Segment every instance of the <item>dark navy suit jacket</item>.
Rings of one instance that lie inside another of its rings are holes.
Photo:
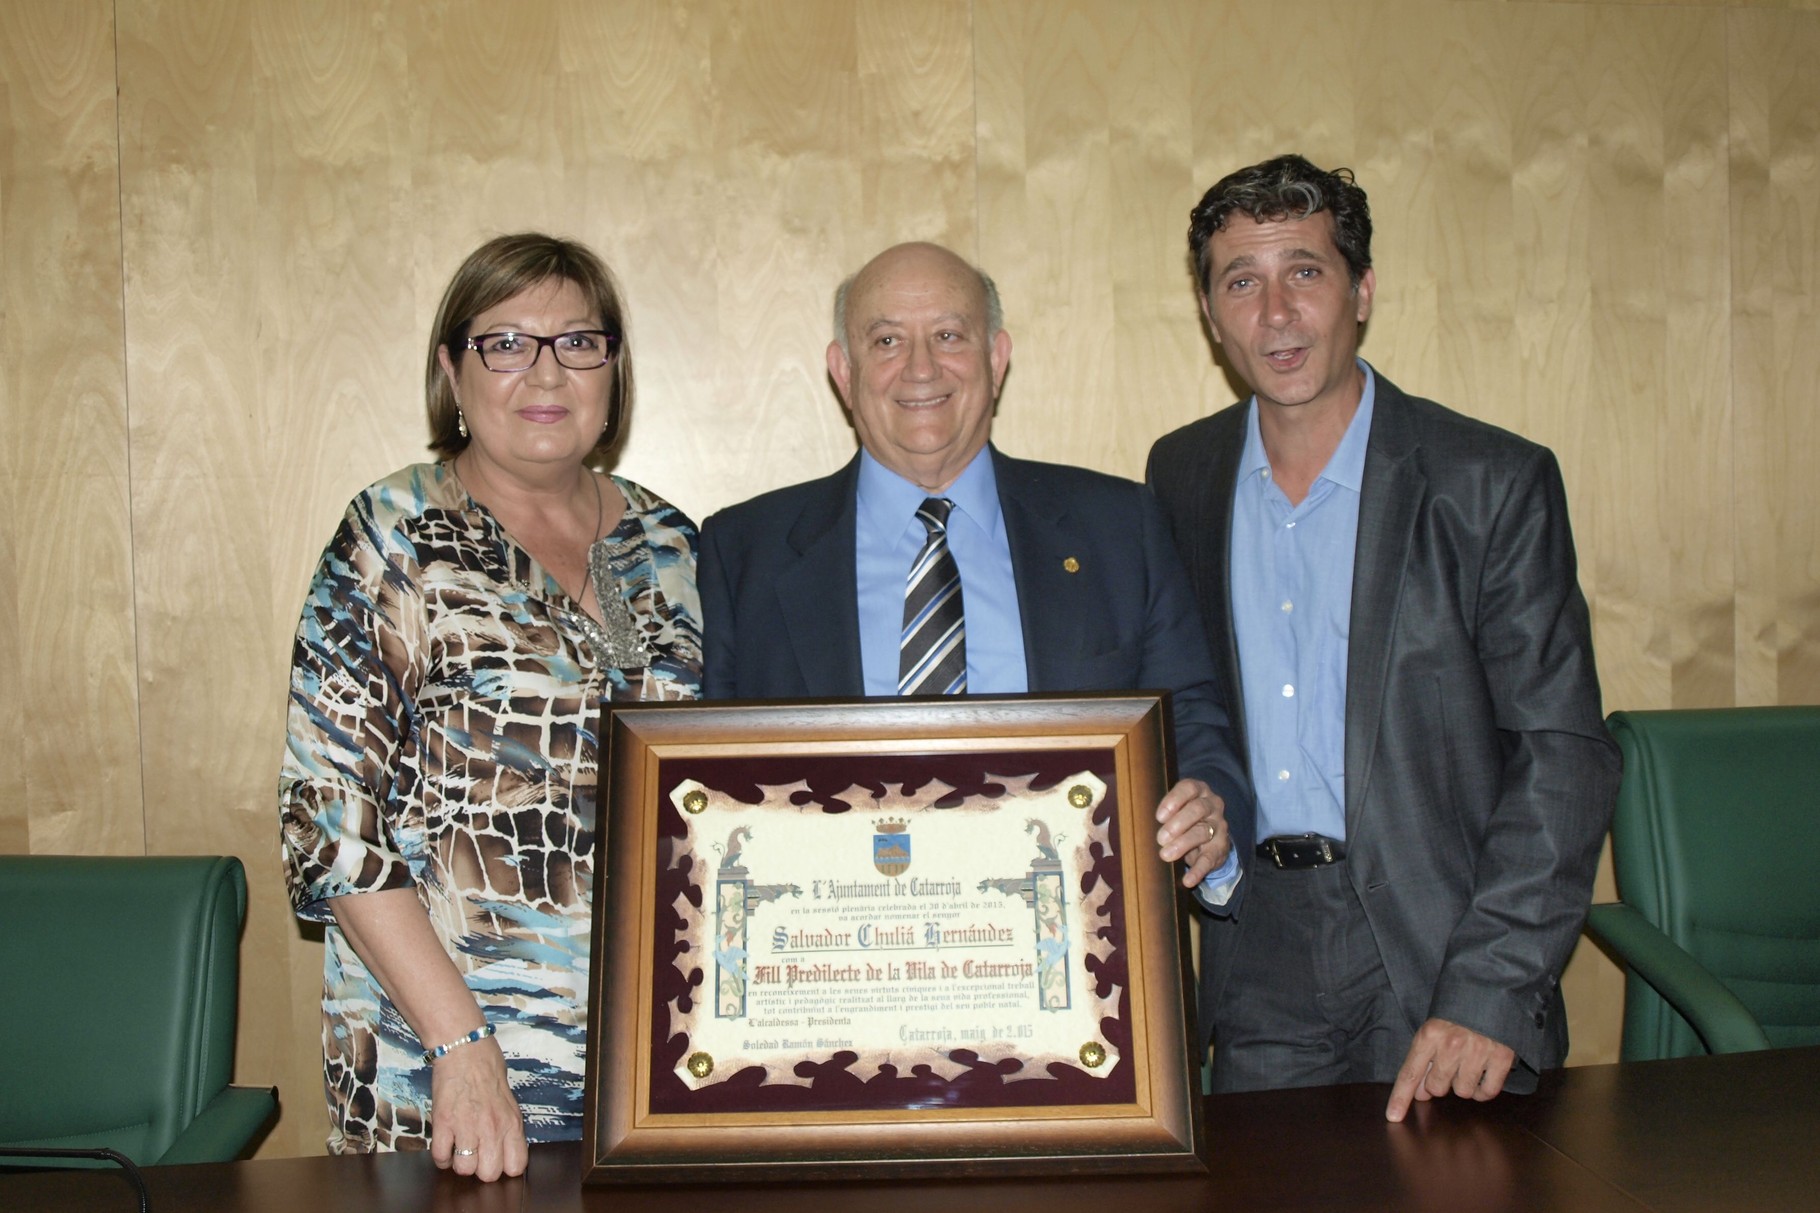
[[[1041,692],[1150,689],[1171,691],[1180,775],[1204,780],[1224,799],[1235,848],[1247,857],[1255,844],[1249,780],[1228,727],[1226,705],[1184,569],[1155,500],[1142,485],[1088,470],[1010,458],[990,447],[1018,592],[1029,688]],[[855,552],[859,456],[831,476],[774,491],[711,515],[701,527],[699,577],[704,625],[706,698],[852,697],[864,694],[858,622]]]

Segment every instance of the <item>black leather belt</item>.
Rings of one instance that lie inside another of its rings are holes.
[[[1279,869],[1305,869],[1329,865],[1345,858],[1344,844],[1328,837],[1311,833],[1297,836],[1275,836],[1261,841],[1256,848],[1257,856]]]

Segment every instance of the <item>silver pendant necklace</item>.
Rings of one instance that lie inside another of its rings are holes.
[[[596,536],[588,551],[587,574],[594,589],[601,618],[598,622],[583,610],[577,610],[577,620],[597,660],[605,667],[621,669],[646,667],[650,664],[651,651],[620,589],[620,579],[614,567],[617,562],[626,567],[637,557],[636,542],[615,542],[612,536],[599,536],[604,511],[598,475],[589,471],[595,485],[597,500]]]

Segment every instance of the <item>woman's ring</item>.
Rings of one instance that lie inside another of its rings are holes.
[[[476,1155],[478,1149],[470,1148],[460,1148],[453,1151],[454,1155],[464,1157]]]
[[[1203,823],[1207,829],[1209,842],[1213,841],[1216,836],[1216,831],[1210,819],[1203,819]]]

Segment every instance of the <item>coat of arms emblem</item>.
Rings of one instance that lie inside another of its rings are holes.
[[[887,819],[877,823],[876,831],[873,837],[873,860],[875,868],[882,874],[889,877],[897,877],[907,870],[911,862],[911,841],[908,831],[908,821],[901,819]]]

